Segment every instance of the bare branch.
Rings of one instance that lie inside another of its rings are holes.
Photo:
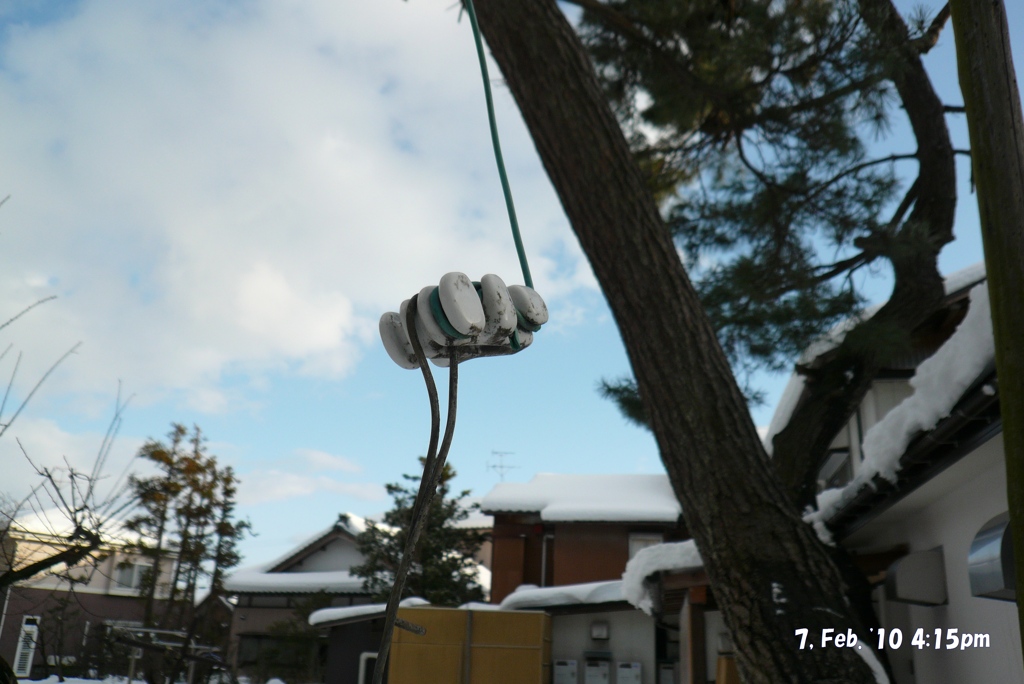
[[[56,299],[57,295],[52,295],[36,302],[30,305],[0,325],[0,331],[33,309],[43,304]]]
[[[0,426],[0,436],[1,438],[13,422],[26,406],[31,399],[42,384],[56,369],[65,359],[77,351],[77,349],[81,346],[81,342],[79,342],[57,360],[44,374],[28,394],[17,410],[8,421]]]

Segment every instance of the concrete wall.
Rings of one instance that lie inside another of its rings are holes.
[[[656,684],[655,625],[653,618],[637,610],[628,610],[552,616],[552,660],[576,660],[579,664],[579,678],[583,682],[584,651],[608,651],[612,653],[613,663],[622,661],[642,663],[642,684]],[[610,639],[596,641],[590,638],[590,625],[596,621],[608,621]]]
[[[895,653],[897,684],[1001,684],[1024,681],[1016,603],[973,597],[970,592],[967,558],[971,543],[982,526],[993,517],[1007,510],[1005,468],[1002,439],[999,435],[935,478],[851,537],[848,543],[871,551],[904,543],[909,544],[911,553],[942,547],[949,605],[929,607],[881,602],[879,613],[884,626],[903,629],[903,646]],[[960,633],[989,634],[992,647],[962,650],[917,649],[909,643],[918,627],[934,639],[934,629],[957,628]]]

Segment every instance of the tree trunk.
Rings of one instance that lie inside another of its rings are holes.
[[[870,652],[861,628],[844,601],[845,587],[824,546],[801,518],[772,471],[739,388],[615,118],[606,103],[581,43],[553,0],[479,0],[479,23],[522,113],[549,176],[607,298],[622,335],[664,463],[688,525],[701,550],[708,576],[736,642],[739,668],[746,682],[876,682],[866,662],[858,655]],[[863,650],[820,646],[822,629],[859,632]],[[807,628],[815,648],[800,650],[796,629]]]
[[[1024,640],[1024,611],[1020,610],[1024,594],[1024,357],[1018,348],[1024,336],[1024,165],[1024,120],[1012,59],[1005,8],[1002,0],[986,2],[952,0],[951,6],[957,51],[959,78],[964,99],[971,143],[973,175],[977,192],[992,315],[1006,463],[1010,521],[1012,527],[1020,633]]]

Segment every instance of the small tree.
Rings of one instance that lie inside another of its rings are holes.
[[[418,596],[438,605],[456,606],[471,601],[484,600],[484,593],[476,578],[477,564],[475,557],[483,542],[483,534],[476,530],[457,527],[478,505],[467,506],[465,500],[471,492],[463,489],[457,496],[450,496],[450,482],[457,474],[450,464],[445,464],[438,490],[427,516],[414,561],[403,591],[404,596]],[[368,523],[366,531],[358,536],[357,545],[366,562],[350,569],[354,575],[364,578],[366,588],[373,593],[376,600],[387,601],[391,589],[393,569],[398,566],[412,520],[412,509],[418,490],[410,484],[392,483],[385,486],[395,505],[384,516],[383,524]],[[402,477],[409,483],[419,483],[420,476],[407,474]]]
[[[241,561],[236,545],[251,527],[250,522],[234,520],[238,481],[232,468],[219,466],[216,458],[207,452],[205,437],[197,426],[190,432],[181,424],[173,424],[166,443],[151,440],[143,446],[138,455],[157,466],[158,473],[149,477],[131,476],[129,484],[139,504],[137,512],[125,525],[140,536],[136,543],[138,549],[153,559],[153,566],[144,576],[140,590],[146,601],[144,621],[146,625],[182,631],[184,638],[178,657],[168,658],[147,656],[144,667],[150,682],[168,676],[173,680],[184,665],[190,647],[196,640],[223,639],[223,634],[203,628],[195,603],[200,584],[208,578],[213,601],[223,594],[223,575]],[[161,593],[161,581],[166,581],[167,596],[158,615],[157,600]]]

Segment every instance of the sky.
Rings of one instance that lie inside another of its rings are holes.
[[[145,440],[163,438],[173,422],[200,426],[221,463],[233,466],[242,478],[238,509],[259,535],[242,543],[247,564],[267,561],[334,520],[339,511],[371,516],[390,507],[383,485],[415,471],[429,435],[429,413],[420,373],[401,369],[389,360],[376,334],[378,318],[447,272],[496,273],[509,283],[522,282],[494,164],[471,30],[452,2],[381,0],[348,4],[329,0],[183,0],[177,3],[13,0],[0,9],[0,197],[10,196],[0,209],[0,322],[46,297],[56,296],[0,331],[0,383],[17,368],[4,421],[54,362],[80,342],[75,352],[55,369],[0,441],[0,491],[22,496],[38,479],[30,465],[90,468],[120,398],[128,403],[105,472],[104,486],[114,487]],[[450,458],[462,487],[482,496],[501,479],[526,482],[534,473],[663,473],[652,436],[628,423],[595,391],[599,379],[623,376],[630,369],[617,330],[509,94],[491,63],[499,129],[534,284],[549,305],[551,320],[520,355],[466,362],[460,374],[458,422]],[[956,241],[941,254],[942,269],[950,272],[981,260],[975,201],[963,157]],[[945,102],[960,105],[951,28],[925,61]],[[756,425],[767,426],[786,377],[761,376],[769,401],[752,412]],[[955,145],[968,148],[963,117],[952,117]],[[891,149],[912,146],[898,120]],[[1010,26],[1024,26],[1024,9],[1010,2]],[[1024,44],[1014,35],[1018,72]],[[883,276],[873,296],[885,295]]]

